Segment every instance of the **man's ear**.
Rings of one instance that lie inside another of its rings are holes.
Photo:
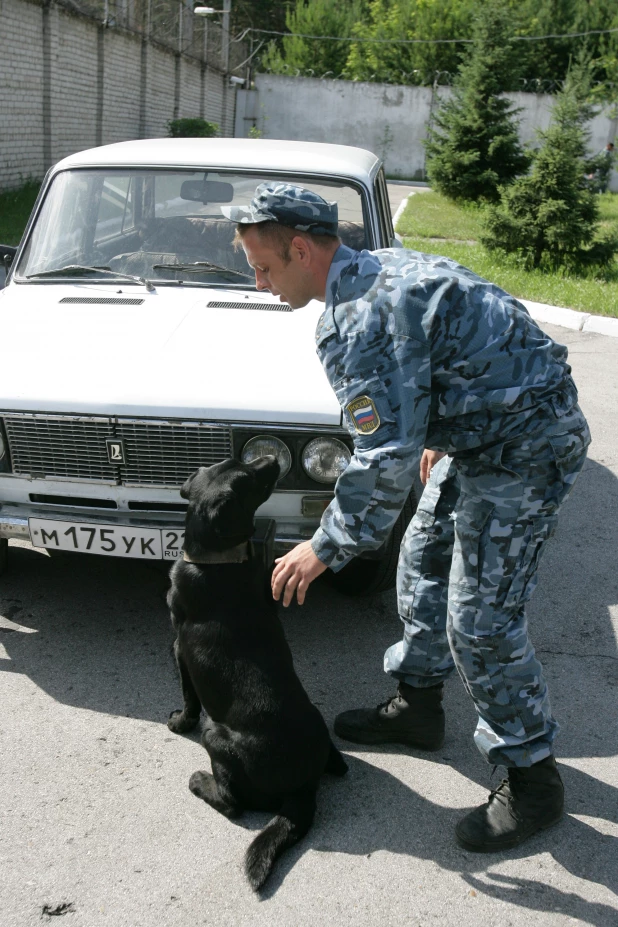
[[[303,267],[308,267],[311,261],[311,248],[309,243],[305,237],[298,235],[292,238],[290,245],[291,248],[294,249],[298,260]]]

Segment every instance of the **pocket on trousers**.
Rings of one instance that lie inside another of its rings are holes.
[[[492,503],[485,501],[472,501],[462,494],[454,514],[455,520],[455,535],[451,573],[449,579],[449,584],[455,584],[473,592],[478,591],[484,563],[486,533],[488,529],[488,522],[494,507]]]
[[[557,522],[557,515],[531,520],[528,524],[519,556],[513,568],[504,602],[505,609],[515,608],[525,603],[530,597],[536,584],[535,578],[540,559],[545,548],[546,543],[554,534]]]
[[[579,433],[574,433],[557,436],[549,436],[548,440],[551,446],[559,472],[563,482],[572,482],[574,478],[582,468],[585,461],[588,444]]]

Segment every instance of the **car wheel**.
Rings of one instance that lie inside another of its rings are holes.
[[[353,560],[337,573],[328,570],[323,574],[326,581],[339,592],[349,596],[371,595],[386,591],[395,586],[400,545],[407,527],[417,507],[417,495],[414,488],[410,493],[388,539],[378,552],[381,556],[371,559],[359,557]]]
[[[0,576],[6,571],[8,564],[8,539],[0,538]]]

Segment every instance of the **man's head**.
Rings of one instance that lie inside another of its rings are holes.
[[[254,198],[248,206],[229,207],[224,211],[228,217],[238,223],[235,241],[243,246],[249,263],[255,270],[257,288],[269,290],[294,309],[302,307],[314,298],[323,299],[328,271],[333,255],[339,244],[337,233],[338,212],[336,203],[330,203],[311,191],[291,184],[277,183],[263,183],[258,186]]]

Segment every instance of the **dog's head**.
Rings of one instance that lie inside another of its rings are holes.
[[[235,459],[229,459],[209,467],[201,467],[190,476],[180,490],[181,496],[189,501],[185,525],[185,538],[184,547],[189,557],[198,556],[205,551],[223,551],[234,547],[251,538],[254,528],[254,515],[257,508],[268,499],[274,488],[280,472],[279,464],[274,456],[265,456],[247,464]]]

